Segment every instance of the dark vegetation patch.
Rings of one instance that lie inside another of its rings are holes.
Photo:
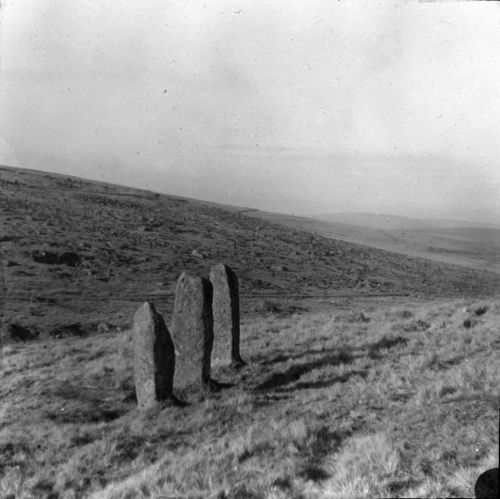
[[[350,314],[349,314],[346,319],[348,323],[366,323],[370,322],[371,319],[362,312],[354,312]]]
[[[76,267],[81,264],[82,260],[81,256],[74,252],[70,252],[56,253],[43,250],[34,250],[32,253],[32,258],[34,262],[52,265],[64,265],[72,267]]]
[[[40,331],[33,327],[28,327],[14,323],[8,325],[7,330],[7,334],[8,338],[14,341],[21,341],[23,342],[37,339],[40,335]]]
[[[304,467],[303,469],[299,471],[298,475],[306,480],[310,480],[315,482],[326,479],[330,476],[325,472],[323,468],[317,465],[310,464]]]
[[[477,316],[479,316],[483,315],[487,312],[488,308],[487,306],[480,306],[474,310],[474,314]]]
[[[408,319],[412,317],[413,317],[413,313],[411,311],[407,310],[403,310],[399,312],[398,313],[397,315],[402,319]]]
[[[394,327],[396,329],[400,329],[405,332],[422,332],[427,330],[430,328],[430,324],[420,319],[418,319],[401,325],[395,324]]]
[[[35,483],[35,484],[31,489],[32,494],[36,497],[42,497],[46,499],[60,499],[60,494],[54,490],[56,484],[49,479],[43,479]]]
[[[80,337],[88,335],[89,333],[88,329],[83,326],[82,324],[78,323],[69,324],[61,325],[53,329],[48,332],[48,336],[54,338],[62,338],[66,337],[75,336]]]
[[[473,318],[466,318],[463,322],[462,324],[465,329],[470,329],[474,327],[478,324],[479,321],[477,319]]]

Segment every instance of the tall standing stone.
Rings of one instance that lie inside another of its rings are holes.
[[[183,272],[177,283],[172,324],[171,329],[176,352],[175,387],[181,390],[199,391],[210,383],[211,354],[213,343],[212,287],[209,279],[193,277]]]
[[[211,268],[210,275],[210,280],[213,286],[213,301],[212,306],[214,321],[214,359],[223,362],[229,362],[235,367],[240,367],[246,364],[240,356],[240,324],[239,291],[238,278],[234,271],[226,265],[220,263]]]
[[[135,312],[132,331],[133,341],[134,380],[138,405],[140,409],[147,409],[155,406],[158,401],[169,399],[172,395],[173,381],[175,366],[175,355],[174,346],[168,330],[162,317],[156,310],[152,303],[146,302]]]

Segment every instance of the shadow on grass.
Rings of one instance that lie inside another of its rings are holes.
[[[392,337],[388,336],[384,336],[379,340],[375,343],[369,344],[364,348],[368,348],[368,356],[371,358],[381,358],[380,350],[389,349],[400,345],[404,346],[408,343],[408,339],[400,336]]]
[[[340,352],[336,354],[330,354],[309,362],[295,365],[283,372],[273,374],[266,380],[258,385],[255,389],[258,390],[267,390],[279,387],[296,381],[305,374],[315,369],[327,366],[351,363],[356,358],[347,352]]]
[[[298,353],[281,353],[271,358],[266,359],[260,356],[252,359],[252,362],[259,362],[260,365],[265,366],[288,361],[294,359],[299,359],[304,357],[313,355],[317,354],[342,355],[350,355],[343,350],[343,349],[339,347],[321,350],[314,350],[312,351],[307,349],[307,345],[301,345],[305,348]],[[332,338],[326,336],[317,338],[316,340],[320,341],[324,339],[328,340]]]
[[[51,411],[46,414],[46,417],[52,421],[64,424],[70,423],[75,424],[82,424],[106,422],[110,422],[121,417],[127,413],[128,409],[123,407],[117,408],[89,407],[78,405],[67,408],[62,408],[58,411]]]
[[[351,435],[352,431],[348,429],[341,431],[333,431],[328,427],[323,427],[318,429],[308,447],[307,457],[299,467],[296,474],[306,480],[310,480],[314,482],[318,482],[329,478],[329,474],[323,468],[325,456],[338,451],[341,446],[343,441]]]
[[[58,423],[73,423],[83,424],[90,423],[109,422],[119,418],[124,415],[130,410],[131,406],[130,402],[123,402],[111,396],[110,390],[98,386],[94,387],[77,386],[65,381],[47,391],[44,395],[45,399],[53,403],[47,405],[51,408],[46,411],[46,418]]]
[[[368,371],[364,370],[354,370],[349,372],[342,375],[332,377],[325,379],[315,381],[305,382],[300,382],[288,388],[279,388],[275,391],[280,392],[293,392],[297,390],[306,389],[316,389],[327,388],[331,386],[336,383],[344,383],[348,381],[351,377],[355,376],[359,376],[364,379],[368,375]]]

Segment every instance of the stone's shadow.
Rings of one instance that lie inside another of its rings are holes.
[[[174,395],[171,395],[168,401],[167,401],[163,403],[167,406],[179,407],[182,408],[187,406],[189,405],[187,401],[182,400]]]
[[[408,339],[400,336],[390,337],[385,336],[381,338],[381,339],[374,343],[366,345],[364,348],[368,350],[367,354],[369,358],[374,359],[378,359],[382,356],[380,352],[381,350],[388,349],[401,345],[404,346],[408,343]]]
[[[91,423],[110,422],[123,416],[130,410],[130,400],[125,400],[115,399],[112,392],[106,387],[101,386],[91,387],[82,386],[64,380],[55,386],[49,387],[39,394],[44,397],[47,403],[47,409],[45,412],[45,417],[58,423],[67,424],[84,424]]]
[[[367,345],[369,352],[377,352],[382,349],[386,349],[394,347],[400,345],[405,345],[408,343],[408,339],[404,337],[399,336],[393,337],[388,337],[384,336],[383,338],[374,343]]]
[[[338,348],[332,348],[325,350],[307,351],[306,347],[301,353],[280,354],[275,356],[270,359],[264,359],[260,362],[259,362],[261,366],[267,366],[272,364],[276,364],[280,362],[285,362],[292,359],[300,359],[309,355],[320,354],[326,355],[324,354],[336,355],[340,356],[342,355],[346,355],[348,361],[352,360],[352,356]],[[256,362],[259,361],[258,357],[257,359],[252,359]]]
[[[219,393],[223,390],[234,386],[235,384],[219,382],[209,377],[209,380],[204,383],[201,388],[194,388],[193,386],[177,391],[177,396],[171,396],[168,403],[169,406],[184,407],[192,405],[193,401],[199,402],[205,400],[206,398]]]
[[[137,399],[135,391],[135,389],[129,389],[125,391],[125,394],[121,400],[123,401],[121,402],[132,402],[137,403]]]
[[[233,383],[229,383],[219,382],[211,378],[206,382],[204,386],[204,390],[210,393],[219,392],[224,389],[230,388],[234,386],[234,384]]]
[[[346,352],[341,352],[337,354],[330,354],[313,361],[292,366],[284,372],[273,374],[266,380],[258,385],[255,389],[258,390],[266,390],[276,388],[296,381],[305,374],[315,369],[330,365],[335,365],[351,363],[356,357]]]
[[[248,364],[246,363],[248,362],[244,361],[241,357],[238,357],[238,358],[231,361],[230,365],[231,369],[235,370],[239,370]]]
[[[277,391],[293,391],[297,389],[320,388],[325,388],[330,386],[335,383],[339,383],[346,382],[351,376],[358,375],[366,378],[367,372],[363,370],[353,371],[346,374],[323,380],[299,383],[290,389],[284,389],[278,388],[299,380],[305,374],[315,369],[330,365],[348,364],[358,357],[344,351],[338,351],[338,349],[331,349],[326,351],[320,352],[325,354],[321,358],[289,367],[286,371],[272,374],[267,380],[257,385],[256,390],[262,390],[277,389]],[[380,355],[379,350],[388,349],[400,345],[406,345],[409,339],[399,336],[396,337],[384,337],[374,343],[367,345],[360,349],[367,349],[369,357]],[[261,361],[260,365],[268,365],[299,358],[319,352],[306,352],[291,354],[280,354],[270,359]]]
[[[296,384],[292,387],[286,388],[277,388],[277,392],[281,393],[288,392],[293,392],[297,390],[306,389],[316,389],[327,388],[331,386],[336,383],[343,383],[347,382],[350,378],[357,375],[364,379],[368,375],[368,371],[364,370],[354,370],[349,372],[342,375],[336,376],[321,380],[308,382],[300,382]]]

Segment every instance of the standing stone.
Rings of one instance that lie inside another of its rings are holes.
[[[172,334],[175,346],[176,356],[175,384],[176,389],[200,391],[210,383],[211,354],[213,343],[212,287],[209,279],[193,277],[183,272],[177,282],[172,325]]]
[[[171,397],[172,393],[175,364],[175,355],[174,346],[168,330],[162,317],[156,310],[152,303],[146,302],[135,312],[132,332],[133,340],[133,350],[134,380],[138,405],[140,409],[147,409],[155,406],[157,402]]]
[[[210,275],[210,280],[213,286],[213,305],[212,305],[214,321],[214,359],[224,362],[230,362],[233,367],[242,367],[245,363],[241,357],[239,349],[240,341],[240,324],[239,293],[238,278],[234,271],[229,267],[221,263],[211,268]]]

